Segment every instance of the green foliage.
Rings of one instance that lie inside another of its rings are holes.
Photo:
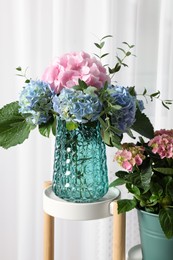
[[[127,67],[129,66],[123,61],[126,59],[126,58],[132,55],[133,56],[135,56],[131,51],[132,48],[134,48],[134,45],[130,45],[126,42],[122,42],[128,49],[126,50],[122,48],[117,48],[123,55],[123,57],[120,57],[120,55],[116,55],[116,60],[117,60],[115,64],[112,68],[110,67],[108,67],[108,70],[109,74],[112,74],[112,76],[120,70],[122,66]],[[98,48],[100,52],[99,56],[98,54],[95,54],[96,57],[100,59],[100,60],[110,54],[108,53],[103,53],[102,55],[102,50],[105,45],[105,39],[108,38],[112,37],[112,35],[107,35],[105,36],[99,40],[99,42],[94,43],[97,48]],[[106,65],[104,66],[109,66],[107,65]]]
[[[118,213],[124,213],[133,209],[136,207],[136,200],[134,199],[129,200],[131,199],[121,199],[123,200],[119,200],[118,203]]]
[[[95,54],[96,57],[100,59],[101,59],[107,56],[108,55],[110,54],[108,53],[101,54],[103,53],[101,52],[103,48],[105,45],[105,41],[103,41],[107,38],[109,38],[113,36],[111,35],[107,35],[103,37],[99,40],[99,43],[94,43],[95,46],[100,50],[100,54],[98,55],[99,54]]]
[[[12,146],[23,143],[25,139],[27,139],[31,130],[35,127],[34,126],[29,124],[26,120],[19,112],[19,107],[18,102],[13,102],[9,104],[0,109],[0,146],[1,146],[6,149]]]
[[[159,218],[161,226],[165,234],[168,239],[173,237],[173,208],[162,208],[159,213]]]
[[[115,173],[116,179],[111,183],[110,187],[115,187],[121,185],[125,185],[126,189],[133,195],[133,199],[129,200],[124,199],[118,201],[118,212],[121,213],[128,211],[134,208],[142,209],[142,210],[159,215],[160,224],[166,237],[169,238],[173,237],[173,158],[166,158],[162,159],[157,155],[152,153],[151,148],[144,142],[143,138],[140,138],[141,143],[137,142],[137,147],[141,146],[145,148],[144,153],[144,158],[142,164],[138,165],[134,165],[130,172],[124,171],[119,171]]]
[[[31,78],[30,80],[27,76],[27,72],[28,68],[27,67],[24,71],[20,66],[16,68],[16,69],[18,73],[15,75],[25,78],[25,83],[30,83]]]
[[[172,175],[173,177],[173,168],[166,168],[160,167],[158,168],[153,168],[154,170],[163,174],[168,175]]]
[[[74,122],[66,122],[66,126],[67,130],[72,131],[70,130],[75,130],[78,126],[78,124]]]
[[[148,138],[152,138],[154,135],[154,130],[152,125],[150,121],[144,113],[143,113],[138,109],[137,108],[136,115],[136,120],[131,128],[135,131],[139,133],[141,135]]]
[[[124,45],[127,45],[125,46],[129,48],[126,50],[122,48],[116,48],[124,55],[121,57],[118,55],[116,55],[117,62],[116,63],[113,68],[108,67],[109,73],[114,75],[116,73],[120,70],[122,66],[124,67],[128,67],[128,66],[125,62],[124,64],[125,59],[131,55],[135,56],[131,51],[132,48],[134,48],[134,45],[130,45],[126,42],[123,42]]]
[[[55,130],[53,129],[54,127],[55,122],[53,121],[56,121],[55,117],[52,117],[47,123],[39,125],[38,128],[39,126],[39,130],[40,134],[44,136],[45,137],[49,137],[51,132],[52,130],[52,132],[55,136]]]
[[[148,94],[148,92],[146,88],[145,88],[142,94],[141,94],[146,100],[146,102],[148,102],[148,98],[149,98],[151,102],[155,99],[156,99],[160,100],[163,106],[167,109],[169,109],[169,106],[172,105],[173,101],[173,100],[164,100],[160,98],[160,94],[161,94],[159,90],[158,91],[151,94]]]

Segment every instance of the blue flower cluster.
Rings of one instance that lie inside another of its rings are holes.
[[[46,83],[38,80],[39,81],[30,81],[23,89],[20,95],[19,100],[19,105],[20,107],[19,112],[27,115],[27,119],[26,120],[32,124],[37,125],[39,125],[43,123],[46,123],[51,117],[50,111],[53,107],[52,99],[55,94],[54,93],[51,89],[49,85],[49,84]]]
[[[122,86],[117,86],[111,85],[110,87],[109,85],[107,90],[109,94],[110,98],[111,105],[119,105],[120,107],[119,109],[115,109],[111,114],[111,123],[118,129],[123,132],[125,132],[132,126],[135,121],[136,107],[136,97],[131,95],[130,94],[128,90],[129,89]]]
[[[97,95],[93,92],[89,94],[79,90],[65,88],[60,92],[59,96],[54,96],[53,101],[53,107],[56,112],[61,116],[61,118],[67,121],[71,121],[81,123],[86,123],[89,121],[96,121],[102,109],[102,105]]]

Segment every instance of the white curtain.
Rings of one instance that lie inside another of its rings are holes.
[[[135,85],[139,94],[146,87],[151,93],[159,89],[162,94],[160,99],[173,99],[173,18],[172,14],[173,0],[67,0],[8,0],[4,1],[0,0],[0,80],[1,84],[0,107],[18,98],[23,82],[21,78],[15,76],[15,68],[19,66],[24,68],[29,67],[28,72],[29,76],[39,78],[47,65],[51,62],[52,58],[66,52],[84,50],[92,53],[96,52],[93,42],[109,33],[115,37],[107,42],[106,49],[112,54],[107,61],[112,64],[115,57],[116,47],[120,47],[123,40],[136,45],[134,51],[137,57],[129,60],[129,67],[118,73],[116,79],[120,85],[130,86]],[[0,222],[0,260],[43,260],[42,247],[43,234],[42,227],[42,184],[44,180],[48,180],[52,178],[54,138],[45,139],[39,135],[37,131],[32,132],[29,139],[23,144],[7,150],[0,149],[0,181],[1,185],[0,192],[0,203],[1,207]],[[56,219],[56,259],[67,260],[111,260],[112,218],[102,220],[85,222],[75,222]],[[146,105],[146,111],[156,128],[173,128],[172,118],[173,112],[172,108],[168,111],[162,107],[160,101],[155,101]],[[140,242],[139,241],[136,212],[127,213],[127,249]],[[118,166],[113,163],[114,149],[107,149],[110,182]],[[123,197],[127,193],[122,190]]]

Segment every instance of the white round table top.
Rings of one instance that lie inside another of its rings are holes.
[[[112,209],[111,202],[112,202],[118,198],[119,198],[120,194],[120,193],[119,189],[115,188],[110,188],[105,196],[96,202],[88,203],[81,203],[69,202],[62,199],[56,196],[52,190],[52,187],[50,186],[43,191],[43,208],[45,212],[51,216],[64,219],[73,220],[91,220],[104,218],[108,217],[112,215]]]
[[[128,260],[142,260],[142,254],[141,245],[139,244],[135,246],[130,249],[128,253]]]

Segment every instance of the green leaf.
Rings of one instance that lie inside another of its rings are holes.
[[[159,98],[160,94],[160,91],[158,91],[150,95],[150,97],[155,97]]]
[[[163,193],[163,189],[161,185],[158,184],[160,183],[152,182],[151,181],[150,189],[151,193],[157,195],[158,199]]]
[[[114,187],[118,186],[123,185],[127,182],[126,181],[120,178],[115,179],[109,186],[112,187]]]
[[[140,173],[141,182],[144,189],[144,190],[148,190],[150,187],[150,183],[152,175],[152,170],[151,166],[148,166],[147,164],[147,168],[143,168]]]
[[[101,42],[100,45],[101,50],[104,46],[105,42]]]
[[[112,68],[108,67],[109,73],[112,74],[116,73],[117,72],[121,69],[121,67],[120,63],[117,63],[114,68],[110,69]]]
[[[90,86],[83,90],[84,93],[92,95],[98,90],[96,87]]]
[[[101,49],[102,47],[101,48],[100,44],[96,43],[94,43],[97,48]]]
[[[110,143],[112,147],[117,147],[115,148],[121,149],[121,143],[122,137],[112,133],[111,131],[110,136]]]
[[[173,175],[173,168],[163,168],[159,167],[161,168],[157,167],[159,168],[153,168],[154,170],[163,174],[168,175]]]
[[[166,105],[164,101],[162,101],[162,105],[167,109],[169,110],[169,107]]]
[[[109,146],[112,146],[111,139],[110,140],[110,135],[109,131],[104,130],[103,132],[102,130],[102,137],[105,144]]]
[[[128,67],[128,65],[124,63],[121,63],[121,65],[125,66],[123,67]]]
[[[56,116],[54,116],[54,120],[52,126],[52,133],[55,137],[56,135],[56,130],[57,120]]]
[[[117,59],[120,64],[122,63],[122,61],[117,55],[116,57]]]
[[[118,200],[118,213],[124,213],[133,209],[137,206],[137,203],[135,199],[130,199],[132,200],[128,199],[121,199],[123,200]]]
[[[144,95],[147,93],[147,89],[145,88],[143,92],[143,96]]]
[[[132,86],[128,88],[128,90],[130,94],[130,95],[135,96],[136,96],[136,93],[135,88],[136,87]]]
[[[15,69],[18,71],[22,71],[22,68],[20,66]]]
[[[113,37],[112,35],[107,35],[102,38],[101,37],[101,41],[106,38]]]
[[[39,130],[40,134],[46,137],[49,137],[50,135],[51,129],[52,131],[52,126],[54,122],[54,118],[52,116],[51,121],[50,119],[47,123],[39,125]]]
[[[26,122],[26,120],[19,112],[19,107],[18,102],[13,102],[9,104],[8,104],[1,109],[0,110],[0,146],[1,146],[6,149],[16,145],[24,142],[24,140],[28,138],[30,131],[36,127]]]
[[[94,53],[95,56],[100,59],[100,56],[99,55]]]
[[[106,53],[100,56],[102,57],[99,58],[102,58],[110,54],[108,53]]]
[[[79,87],[80,85],[81,89],[85,89],[89,86],[82,80],[78,79]]]
[[[130,56],[131,54],[131,52],[127,52],[126,55],[126,56]]]
[[[173,237],[173,209],[168,208],[164,208],[160,210],[159,214],[159,218],[162,229],[165,234],[165,235],[168,239],[172,237]]]
[[[117,173],[116,171],[116,176],[120,178],[125,180],[127,182],[125,183],[130,183],[130,185],[132,184],[140,188],[143,188],[142,184],[141,175],[140,176],[139,172],[132,172],[128,173],[125,171],[118,171]],[[127,188],[129,187],[128,185]]]
[[[114,174],[119,178],[125,180],[123,181],[128,181],[128,176],[131,174],[125,171],[119,170],[121,171],[118,171]]]
[[[173,180],[171,177],[171,180],[167,183],[167,187],[166,187],[167,189],[167,193],[171,198],[173,202],[173,187],[172,189],[173,185]]]
[[[24,83],[30,83],[30,80],[28,79],[24,81],[26,82]]]
[[[129,183],[127,183],[126,186],[129,192],[135,195],[136,196],[140,196],[140,189],[136,186]]]
[[[125,50],[121,48],[116,48],[119,50],[121,50],[125,55],[126,53],[126,51]]]
[[[172,104],[173,100],[164,100],[166,103],[171,104]]]
[[[132,125],[131,129],[132,129],[137,132],[141,135],[145,137],[150,138],[150,139],[154,137],[154,130],[152,125],[150,121],[144,113],[143,113],[138,109],[137,108],[136,115],[136,120],[134,124]]]
[[[72,87],[74,90],[83,90],[83,89],[80,85],[76,85]]]
[[[74,122],[66,122],[66,126],[67,130],[72,131],[70,130],[75,130],[78,126],[78,124]]]

